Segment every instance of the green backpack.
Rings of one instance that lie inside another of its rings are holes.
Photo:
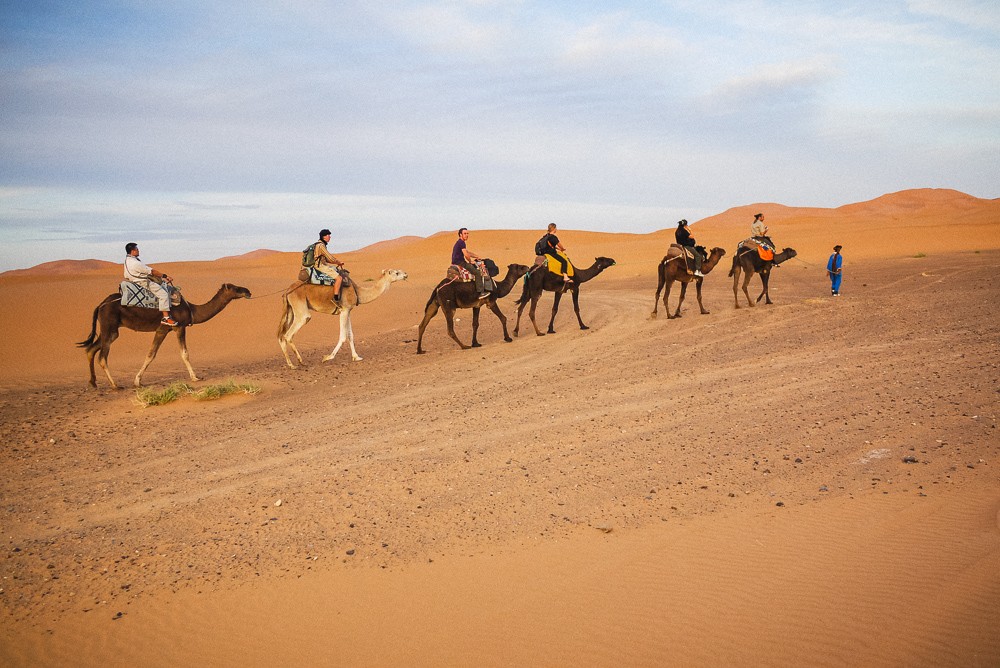
[[[302,252],[302,266],[307,267],[313,267],[315,260],[315,249],[316,243],[313,243],[306,248]]]

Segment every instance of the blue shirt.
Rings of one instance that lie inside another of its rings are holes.
[[[839,253],[835,253],[830,256],[828,263],[828,272],[833,273],[840,273],[842,266],[842,262],[843,258]]]

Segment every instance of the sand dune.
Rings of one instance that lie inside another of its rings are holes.
[[[65,264],[0,275],[2,498],[3,551],[0,555],[0,664],[7,665],[834,665],[995,666],[1000,659],[1000,459],[997,402],[1000,205],[951,191],[919,189],[829,210],[753,204],[697,222],[698,242],[732,251],[756,210],[764,210],[776,241],[800,250],[799,259],[774,271],[771,306],[736,310],[727,258],[704,281],[705,317],[689,292],[680,320],[650,319],[657,263],[674,237],[671,227],[644,235],[562,231],[571,257],[583,266],[604,255],[618,262],[581,289],[582,332],[565,298],[552,335],[537,338],[523,318],[520,337],[505,345],[495,315],[482,312],[479,349],[459,351],[438,315],[425,334],[426,355],[416,356],[416,327],[447,262],[454,232],[384,242],[342,255],[357,281],[375,279],[384,268],[403,268],[410,277],[353,314],[360,364],[346,354],[321,364],[337,339],[338,319],[317,315],[295,338],[309,366],[289,371],[275,340],[283,290],[294,283],[299,252],[260,252],[216,261],[164,264],[194,303],[206,302],[225,281],[254,292],[187,333],[192,363],[206,385],[231,378],[261,386],[257,396],[140,409],[131,390],[89,389],[85,355],[73,345],[88,334],[93,306],[117,288],[119,266]],[[503,265],[528,262],[538,231],[473,230],[469,245]],[[111,371],[126,386],[144,358],[152,336],[125,331],[112,348]],[[143,379],[156,388],[187,377],[171,335]],[[831,299],[822,267],[833,242],[846,246],[844,297]],[[468,342],[472,312],[463,311],[456,330]],[[500,303],[507,318],[516,319],[515,293]],[[537,315],[547,324],[553,296],[546,295]]]

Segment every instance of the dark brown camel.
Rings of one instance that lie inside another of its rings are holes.
[[[786,247],[782,252],[774,254],[774,260],[768,261],[761,259],[756,248],[751,248],[741,245],[737,249],[729,275],[734,278],[733,289],[736,309],[740,308],[738,297],[738,287],[741,270],[745,275],[742,286],[742,290],[746,296],[749,306],[754,307],[756,302],[751,301],[747,288],[754,273],[760,273],[763,288],[761,294],[757,297],[756,303],[765,297],[765,304],[772,304],[768,292],[770,270],[773,265],[778,265],[796,256],[796,250]]]
[[[432,293],[425,307],[425,314],[419,327],[417,353],[423,355],[422,338],[427,324],[437,313],[439,309],[444,311],[449,335],[456,341],[463,350],[472,347],[480,347],[477,337],[480,309],[485,305],[500,319],[503,329],[505,343],[512,341],[507,329],[507,320],[497,304],[497,300],[507,296],[520,277],[527,273],[529,267],[517,264],[510,264],[506,275],[489,297],[479,297],[474,282],[453,281],[447,278],[441,281]],[[473,312],[471,347],[464,345],[454,331],[454,315],[458,308],[471,308]]]
[[[658,304],[661,292],[665,288],[663,303],[668,319],[681,317],[681,306],[685,298],[686,289],[689,282],[696,281],[696,290],[698,303],[702,314],[709,314],[708,310],[704,308],[702,301],[702,285],[703,277],[697,277],[689,273],[680,249],[673,244],[658,266],[658,285],[654,302],[654,309],[651,315],[655,319],[658,314]],[[714,247],[700,269],[705,276],[714,269],[726,252],[723,248]],[[681,282],[681,290],[676,312],[671,316],[668,304],[668,300],[672,285],[676,281]]]
[[[555,293],[552,311],[547,333],[556,333],[553,326],[563,291],[571,290],[574,308],[581,330],[589,329],[581,319],[579,305],[579,289],[581,284],[590,280],[600,274],[604,269],[615,265],[615,261],[607,257],[597,257],[594,264],[585,269],[575,268],[575,274],[572,281],[566,285],[562,276],[550,272],[544,264],[525,278],[522,296],[517,300],[518,316],[513,333],[518,337],[520,317],[529,300],[531,304],[529,315],[537,336],[545,335],[538,328],[535,318],[536,307],[543,291],[550,291]]]
[[[155,331],[152,345],[134,380],[134,386],[140,387],[142,374],[154,359],[161,344],[171,330],[176,332],[182,359],[193,382],[199,380],[190,364],[186,341],[186,330],[188,326],[208,321],[220,312],[234,299],[250,298],[251,292],[246,288],[227,283],[222,285],[216,294],[205,304],[191,304],[184,300],[171,309],[171,315],[179,323],[175,328],[161,324],[161,313],[157,309],[120,305],[121,293],[115,293],[108,296],[94,309],[91,333],[87,339],[76,346],[86,348],[90,370],[90,385],[96,387],[95,357],[105,372],[112,388],[119,389],[108,368],[108,357],[111,344],[118,338],[120,327],[142,332]]]

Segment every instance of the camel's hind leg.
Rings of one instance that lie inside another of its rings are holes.
[[[748,285],[754,274],[753,272],[749,271],[744,271],[744,279],[742,283],[742,290],[745,296],[750,307],[754,307],[755,303],[752,301],[748,292]]]
[[[654,308],[651,314],[651,318],[655,319],[658,315],[658,306],[661,293],[663,290],[666,282],[664,272],[664,266],[662,261],[658,268],[658,284],[654,300]],[[669,317],[669,311],[666,305],[666,299],[664,299],[664,307]]]
[[[738,288],[741,275],[741,270],[740,266],[734,257],[734,264],[732,272],[733,280],[733,288],[735,307],[737,309],[741,308],[739,303],[738,294]]]
[[[141,367],[138,371],[134,379],[133,385],[136,387],[141,387],[141,378],[144,372],[155,358],[159,348],[166,336],[170,332],[170,328],[163,326],[159,326],[155,332],[153,341],[150,349]],[[182,348],[182,358],[190,370],[190,367]],[[192,377],[194,370],[190,371]],[[198,378],[192,378],[194,381]],[[178,333],[179,338],[181,333]]]
[[[102,331],[100,349],[96,356],[99,364],[104,371],[113,389],[120,389],[111,374],[109,369],[108,360],[111,344],[118,338],[119,333],[116,329],[105,334]]]
[[[427,305],[423,319],[419,327],[418,336],[417,354],[422,354],[425,352],[422,348],[422,340],[426,327],[429,322],[437,313],[439,309],[439,305],[436,299],[432,299]]]
[[[290,348],[301,366],[305,364],[302,357],[293,342],[293,338],[298,331],[311,319],[307,303],[288,300],[286,308],[291,310],[291,322],[283,334],[279,334],[278,340],[289,368],[295,368],[288,354],[288,348]]]
[[[446,320],[448,332],[451,338],[464,350],[471,347],[462,343],[455,332],[454,323],[455,308],[449,304],[446,304],[442,306]]]
[[[92,387],[96,388],[95,358],[101,346],[100,338],[87,348],[87,352],[90,374],[90,379],[89,383]]]

